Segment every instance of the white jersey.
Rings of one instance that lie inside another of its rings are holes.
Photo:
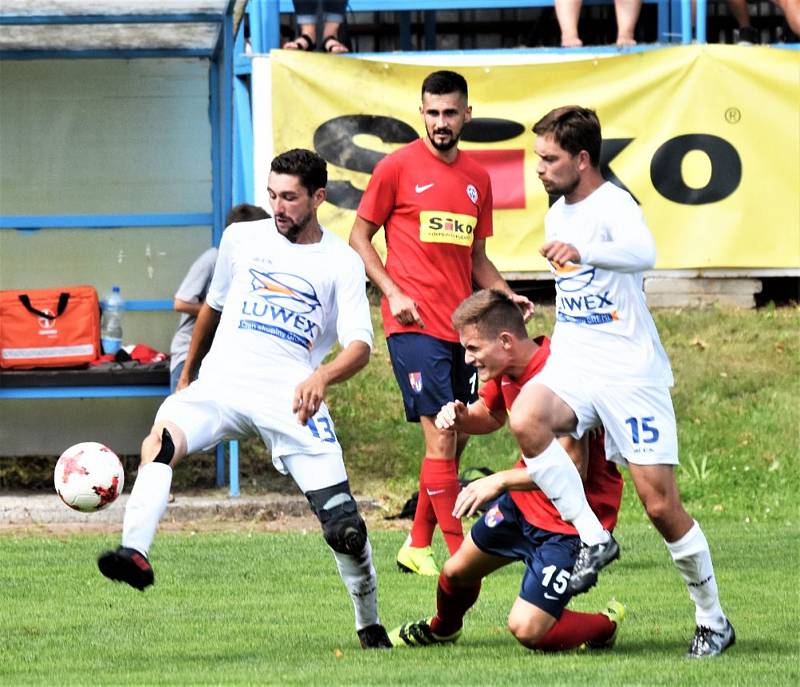
[[[372,327],[365,287],[365,269],[360,256],[338,237],[322,227],[322,241],[312,244],[294,244],[278,232],[272,219],[232,224],[223,234],[213,278],[206,300],[209,306],[223,312],[212,345],[202,364],[198,378],[228,388],[232,386],[263,391],[266,383],[280,382],[293,387],[312,373],[338,338],[343,347],[358,339],[372,346]]]
[[[545,218],[545,240],[556,240],[571,244],[579,251],[582,262],[558,267],[551,265],[556,285],[556,321],[547,366],[558,370],[570,378],[602,380],[607,385],[670,386],[674,383],[670,365],[647,306],[643,288],[643,272],[653,267],[655,260],[655,244],[640,209],[630,194],[609,182],[605,182],[582,201],[568,205],[562,196],[551,208]]]

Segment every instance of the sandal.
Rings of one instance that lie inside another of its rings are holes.
[[[285,49],[307,51],[311,52],[315,50],[316,46],[315,42],[308,35],[303,33],[296,37],[294,40],[284,44],[283,48]]]
[[[349,48],[336,37],[332,35],[323,38],[322,47],[325,52],[337,54],[349,52]]]

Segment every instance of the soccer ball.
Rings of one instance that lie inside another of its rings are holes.
[[[103,509],[112,503],[124,489],[124,473],[122,464],[116,454],[106,446],[95,442],[83,442],[70,447],[62,453],[55,467],[54,478],[55,489],[63,502],[73,509],[85,512],[91,512]]]

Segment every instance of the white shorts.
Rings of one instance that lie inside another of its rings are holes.
[[[669,388],[665,387],[620,386],[599,384],[590,385],[560,376],[553,371],[549,374],[546,368],[529,382],[543,384],[570,406],[579,421],[573,436],[578,438],[591,428],[602,425],[605,429],[605,451],[607,459],[622,465],[629,462],[642,465],[665,464],[678,465],[677,426]]]
[[[183,431],[187,441],[187,453],[208,449],[225,440],[259,436],[271,452],[273,464],[283,474],[290,473],[303,491],[331,486],[347,479],[341,447],[336,437],[333,422],[324,403],[306,426],[300,425],[291,410],[294,388],[276,385],[268,393],[237,389],[220,389],[219,385],[209,385],[197,380],[188,387],[166,398],[157,412],[155,422],[168,421],[175,424]],[[307,457],[309,461],[297,461],[301,457]]]

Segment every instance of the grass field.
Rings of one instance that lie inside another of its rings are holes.
[[[504,629],[506,614],[517,593],[521,568],[511,567],[489,579],[477,607],[469,614],[464,639],[455,646],[414,651],[366,653],[358,650],[349,602],[318,532],[268,534],[245,522],[237,532],[159,534],[152,552],[158,585],[144,594],[109,583],[96,573],[96,553],[117,543],[117,535],[39,536],[27,533],[0,535],[0,684],[319,684],[498,685],[503,684],[776,685],[800,683],[798,625],[798,495],[800,491],[800,308],[744,310],[660,311],[655,317],[677,378],[674,395],[681,445],[680,489],[689,510],[701,523],[711,544],[723,605],[737,628],[738,644],[719,660],[698,663],[681,659],[693,631],[693,607],[662,542],[648,522],[631,488],[626,488],[618,530],[624,557],[602,576],[599,588],[573,602],[578,610],[597,610],[613,595],[628,605],[629,615],[614,651],[601,654],[541,655],[522,649]],[[331,390],[330,402],[355,491],[381,500],[393,512],[415,488],[422,445],[418,427],[406,424],[384,344],[379,336],[371,365],[353,380]],[[389,626],[428,615],[434,610],[434,581],[397,574],[392,561],[405,533],[397,531],[373,531],[383,621]],[[462,464],[500,469],[510,465],[516,453],[512,438],[505,431],[472,440]],[[243,448],[242,492],[294,488],[286,480],[276,479],[261,448],[249,441]],[[529,328],[532,333],[551,331],[553,310],[542,308]],[[189,465],[179,467],[175,485],[180,490],[182,475],[192,472]],[[445,551],[437,534],[440,561]]]
[[[486,580],[478,605],[468,614],[464,638],[453,646],[362,653],[354,633],[349,600],[337,577],[333,562],[317,532],[269,534],[254,532],[162,534],[152,551],[157,585],[144,593],[106,581],[95,569],[95,554],[116,541],[114,536],[77,536],[45,539],[28,536],[2,538],[0,637],[0,684],[117,685],[219,684],[400,685],[562,685],[795,685],[800,679],[797,645],[796,529],[766,524],[714,523],[705,529],[714,549],[723,602],[738,631],[738,644],[718,660],[699,662],[681,658],[693,630],[693,608],[657,534],[637,519],[624,518],[618,529],[624,558],[604,573],[598,588],[572,602],[580,610],[598,610],[611,595],[625,602],[629,611],[614,651],[544,655],[524,650],[505,629],[506,614],[517,593],[521,568],[514,564]],[[434,580],[397,573],[392,558],[402,539],[402,532],[374,532],[382,617],[387,626],[424,616],[434,609]]]

